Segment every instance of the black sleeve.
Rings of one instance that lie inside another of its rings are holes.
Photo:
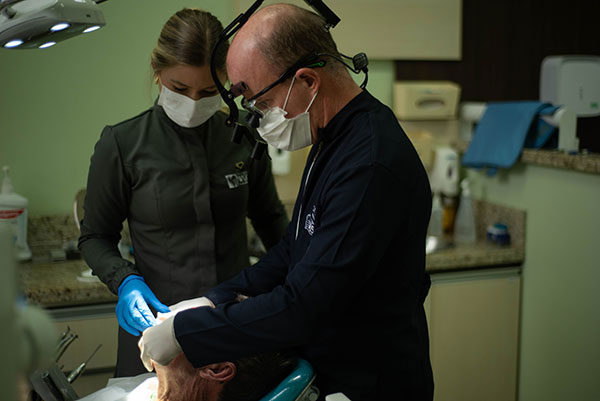
[[[406,212],[402,196],[390,196],[390,183],[396,179],[384,168],[366,166],[339,174],[324,200],[320,228],[315,232],[308,249],[302,258],[293,266],[270,267],[265,264],[275,255],[272,249],[256,266],[285,275],[282,282],[268,291],[258,294],[240,303],[226,302],[232,295],[225,296],[228,283],[207,296],[217,299],[217,308],[198,308],[181,312],[175,317],[174,326],[177,339],[188,359],[196,367],[222,360],[234,360],[252,353],[265,352],[296,346],[306,343],[315,330],[343,313],[349,301],[359,294],[362,287],[376,272],[382,257]],[[248,282],[257,283],[264,277],[266,272],[249,267],[233,280],[241,287]],[[278,252],[285,239],[273,249]],[[276,258],[285,263],[286,258]]]
[[[250,187],[247,215],[266,248],[269,249],[279,242],[283,237],[289,221],[284,207],[277,193],[271,169],[271,163],[269,158],[264,154],[261,160],[254,160],[249,183]]]
[[[130,199],[131,188],[125,176],[123,164],[118,144],[111,127],[106,127],[103,131],[100,139],[95,146],[94,153],[91,158],[84,204],[84,217],[81,223],[81,233],[78,244],[84,259],[94,272],[108,287],[113,293],[117,294],[119,285],[126,276],[133,274],[139,274],[134,264],[122,258],[118,248],[123,222],[127,216]]]

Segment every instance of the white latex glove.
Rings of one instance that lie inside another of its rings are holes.
[[[161,321],[173,316],[177,313],[186,310],[199,307],[203,307],[208,306],[214,308],[214,304],[208,298],[204,297],[201,297],[182,301],[176,304],[169,306],[170,312],[157,314],[157,321]]]
[[[182,352],[182,350],[176,338],[174,330],[174,323],[175,313],[170,317],[165,320],[147,329],[143,332],[138,344],[140,351],[140,357],[146,369],[150,372],[153,370],[152,361],[164,366],[169,364],[174,358]]]

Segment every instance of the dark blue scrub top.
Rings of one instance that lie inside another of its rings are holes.
[[[322,396],[340,391],[353,400],[432,399],[433,383],[429,356],[428,333],[423,303],[430,286],[429,276],[425,272],[425,237],[431,209],[431,193],[426,173],[415,150],[391,110],[365,91],[354,98],[321,130],[309,156],[292,220],[283,239],[256,264],[206,294],[218,306],[214,309],[200,308],[179,313],[175,319],[175,334],[186,356],[195,367],[226,360],[232,361],[243,356],[292,347],[314,366]],[[235,301],[238,293],[251,297],[242,302]],[[308,169],[311,176],[305,185]]]

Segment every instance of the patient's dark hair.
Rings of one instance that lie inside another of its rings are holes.
[[[219,401],[251,401],[258,400],[272,390],[290,374],[297,365],[297,358],[286,352],[277,352],[275,353],[266,353],[239,359],[234,362],[237,368],[237,372],[233,379],[225,384],[219,397]]]

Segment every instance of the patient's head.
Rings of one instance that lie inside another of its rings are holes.
[[[158,388],[157,397],[158,401],[241,401],[256,400],[263,396],[283,380],[293,370],[297,363],[295,358],[285,353],[269,353],[243,358],[233,362],[221,362],[204,366],[199,368],[194,368],[182,353],[166,366],[154,365],[158,378]]]

